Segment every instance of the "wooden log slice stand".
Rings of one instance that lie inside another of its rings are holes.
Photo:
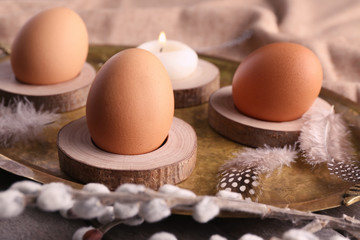
[[[211,63],[201,59],[199,60],[197,68],[194,73],[187,77],[173,82],[172,83],[174,91],[175,104],[175,108],[182,108],[194,106],[199,105],[208,101],[211,94],[215,91],[220,88],[220,79],[219,70],[216,66]]]
[[[72,177],[84,183],[95,182],[100,182],[113,189],[124,183],[130,183],[143,184],[148,187],[155,189],[166,183],[171,184],[176,184],[186,179],[191,173],[195,167],[197,147],[197,139],[195,131],[189,124],[178,118],[174,118],[168,137],[164,144],[156,150],[149,153],[137,155],[122,155],[110,153],[102,150],[95,146],[92,141],[87,126],[85,116],[70,123],[62,128],[59,132],[57,142],[60,167],[63,171]]]
[[[6,61],[1,63],[0,64],[0,99],[3,99],[6,104],[15,99],[21,99],[25,97],[34,104],[35,108],[45,110],[60,112],[67,112],[85,106],[90,87],[95,77],[96,73],[95,69],[90,64],[85,63],[79,75],[73,79],[62,83],[47,85],[37,85],[25,84],[17,81],[11,67],[10,61]]]
[[[281,147],[294,144],[298,139],[303,122],[302,118],[293,121],[283,122],[272,122],[255,119],[247,116],[239,112],[234,105],[232,98],[232,86],[227,86],[216,91],[210,98],[209,103],[208,120],[211,127],[220,134],[236,142],[252,147],[263,147],[265,144],[271,147]],[[323,108],[331,110],[331,106],[326,101],[318,97],[311,108]]]

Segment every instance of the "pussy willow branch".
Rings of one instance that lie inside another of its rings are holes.
[[[112,205],[116,202],[123,203],[144,203],[156,198],[163,199],[171,209],[174,212],[192,212],[198,203],[199,203],[206,197],[215,203],[221,211],[220,213],[249,214],[262,218],[266,218],[282,220],[289,220],[294,222],[307,221],[311,222],[305,228],[306,231],[315,232],[325,227],[346,232],[360,240],[360,221],[354,218],[345,215],[341,218],[307,212],[286,208],[281,208],[269,205],[249,201],[229,199],[227,198],[212,196],[201,196],[191,197],[177,196],[173,194],[158,192],[150,189],[137,193],[122,192],[98,193],[94,193],[73,189],[72,194],[74,200],[87,199],[93,197],[97,198],[105,205]],[[113,227],[121,223],[124,219],[118,219],[111,223],[100,228],[100,231],[104,233]],[[26,201],[27,205],[34,205],[37,198],[37,194],[26,195]]]
[[[338,218],[330,216],[312,213],[310,212],[305,212],[287,208],[281,208],[263,204],[253,202],[241,201],[243,202],[221,199],[217,198],[215,200],[220,208],[224,211],[238,212],[242,212],[256,215],[265,218],[269,218],[282,220],[301,221],[305,221],[318,220],[322,222],[327,222],[326,226],[338,230],[349,231],[354,234],[356,234],[356,237],[360,238],[360,224],[355,221],[349,221],[349,219],[345,217],[343,218]]]
[[[319,231],[325,227],[327,226],[328,222],[328,221],[321,220],[317,219],[314,220],[308,224],[303,227],[302,229],[309,232],[314,233]]]
[[[338,218],[330,216],[307,212],[286,208],[281,208],[264,204],[254,202],[234,200],[219,197],[207,196],[218,205],[222,212],[243,213],[251,214],[263,218],[269,218],[282,220],[301,221],[309,221],[318,220],[319,222],[326,223],[324,226],[352,233],[355,237],[360,238],[360,223],[358,220],[345,216],[342,218]],[[103,204],[110,205],[116,202],[126,203],[135,202],[146,202],[155,198],[163,198],[171,208],[173,212],[187,212],[203,199],[202,195],[193,198],[179,197],[169,194],[162,193],[147,189],[143,192],[136,194],[124,192],[113,192],[105,194],[95,193],[90,193],[79,190],[73,190],[73,195],[75,199],[80,199],[92,197],[96,197],[100,199]]]

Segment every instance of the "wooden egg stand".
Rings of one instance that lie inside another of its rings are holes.
[[[85,116],[68,124],[59,131],[57,141],[60,168],[66,173],[76,179],[84,183],[95,182],[99,182],[104,184],[113,189],[124,183],[132,183],[143,184],[148,187],[155,189],[166,183],[171,184],[176,184],[186,179],[191,173],[195,167],[197,147],[197,138],[194,129],[188,124],[182,120],[175,117],[167,138],[163,145],[156,150],[149,153],[137,155],[122,155],[110,153],[102,150],[95,146],[91,139],[87,126]]]
[[[271,147],[281,147],[294,144],[298,139],[303,122],[302,118],[293,121],[283,122],[271,122],[259,120],[249,117],[239,112],[234,105],[232,98],[232,86],[228,86],[218,90],[210,97],[209,104],[208,120],[211,127],[215,129],[220,134],[236,142],[252,147],[263,147],[265,144]],[[320,108],[331,109],[331,105],[321,98],[317,98],[311,108]]]
[[[79,75],[73,79],[62,83],[47,85],[37,85],[25,84],[17,81],[11,67],[10,61],[6,61],[1,63],[0,64],[0,99],[2,98],[6,104],[15,99],[21,99],[25,97],[34,104],[35,108],[45,110],[61,112],[67,112],[82,107],[86,104],[87,96],[91,85],[95,77],[96,73],[95,69],[90,64],[85,63]]]
[[[175,104],[175,108],[182,108],[194,106],[199,105],[208,101],[211,94],[215,91],[220,88],[220,78],[219,69],[213,64],[204,60],[199,59],[197,68],[194,73],[184,79],[180,79],[172,82],[174,92]]]

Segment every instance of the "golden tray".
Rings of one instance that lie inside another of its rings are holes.
[[[344,195],[354,183],[345,182],[335,176],[330,175],[325,165],[313,168],[298,161],[290,167],[285,167],[269,176],[261,177],[262,194],[258,198],[259,202],[279,207],[287,207],[305,211],[317,211],[340,206],[344,200]],[[66,124],[85,115],[85,107],[71,112],[63,113],[58,121],[46,126],[43,140],[17,144],[9,148],[0,148],[0,168],[17,175],[43,183],[58,181],[63,182],[77,188],[82,188],[81,184],[72,179],[60,170],[58,159],[56,141],[58,130]],[[199,195],[216,195],[216,190],[218,169],[222,164],[233,157],[233,153],[241,150],[243,146],[227,139],[215,132],[208,124],[208,103],[197,106],[175,110],[175,116],[188,122],[195,129],[198,139],[198,148],[197,161],[195,169],[189,178],[177,186],[188,189]],[[360,139],[360,105],[353,102],[327,89],[322,89],[320,97],[335,106],[336,112],[342,113],[350,127],[355,145],[359,145]],[[121,46],[101,46],[95,45],[90,47],[87,61],[98,70],[105,61],[114,54],[126,48]],[[207,56],[200,56],[201,58],[214,64],[219,67],[221,76],[221,87],[231,85],[232,77],[239,63],[233,61]],[[355,202],[359,197],[355,194],[346,200],[347,205]]]

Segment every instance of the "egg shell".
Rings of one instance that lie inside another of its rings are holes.
[[[160,147],[165,140],[172,124],[174,113],[174,98],[173,91],[170,79],[165,68],[157,57],[148,51],[140,49],[128,49],[120,52],[111,57],[102,67],[99,71],[90,90],[87,101],[86,110],[86,116],[88,128],[91,136],[95,144],[100,148],[106,151],[118,154],[128,155],[141,154],[150,152]]]
[[[284,42],[275,43],[269,44],[256,50],[244,59],[237,69],[234,75],[232,85],[232,95],[235,106],[241,112],[251,117],[263,120],[280,122],[294,120],[300,118],[311,106],[319,94],[322,85],[323,73],[320,61],[314,53],[309,49],[299,44]]]
[[[39,13],[30,19],[21,29],[16,36],[12,45],[11,56],[11,65],[16,78],[23,83],[39,85],[55,84],[73,79],[80,73],[86,59],[88,51],[88,34],[85,24],[79,15],[70,9],[63,7],[56,7]]]

